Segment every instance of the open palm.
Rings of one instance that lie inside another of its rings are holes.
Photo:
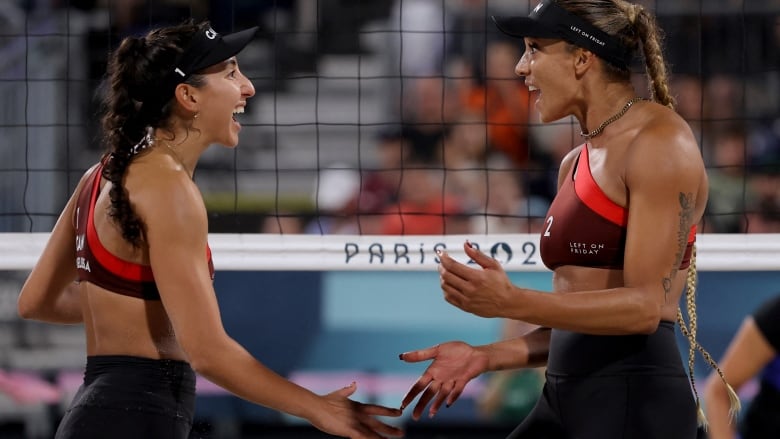
[[[400,358],[407,362],[417,362],[429,360],[434,360],[403,398],[401,407],[404,408],[412,402],[417,395],[422,394],[413,411],[412,418],[418,420],[429,402],[433,400],[429,412],[431,417],[435,415],[442,404],[446,402],[447,406],[453,404],[461,394],[468,382],[486,370],[488,361],[487,356],[481,353],[472,346],[462,342],[455,341],[444,343],[430,348],[403,353]]]

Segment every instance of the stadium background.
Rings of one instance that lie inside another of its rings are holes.
[[[544,126],[537,124],[530,100],[510,70],[519,55],[517,44],[496,34],[488,18],[491,14],[526,14],[536,1],[522,0],[264,0],[4,0],[0,8],[0,233],[48,232],[83,171],[100,156],[96,100],[107,55],[122,37],[189,17],[208,18],[220,33],[260,24],[262,34],[238,59],[258,91],[242,119],[242,144],[234,151],[214,147],[200,162],[195,178],[207,201],[212,233],[318,235],[329,234],[373,235],[534,233],[543,217],[560,155],[579,142],[571,120]],[[442,303],[435,271],[333,271],[305,265],[298,271],[234,270],[222,268],[215,281],[227,330],[273,369],[327,392],[356,377],[365,383],[357,397],[394,405],[422,368],[397,361],[398,352],[454,338],[480,343],[500,336],[501,321],[475,319]],[[703,232],[714,234],[780,233],[778,177],[780,168],[780,4],[777,0],[647,0],[640,3],[655,10],[664,29],[678,111],[689,121],[701,144],[712,186]],[[0,436],[49,437],[84,362],[81,328],[60,328],[18,320],[14,305],[25,271],[8,269],[0,275],[0,381],[36,396],[25,402],[0,394]],[[699,337],[717,358],[742,318],[780,286],[776,272],[742,269],[701,272]],[[311,432],[295,421],[226,395],[204,384],[199,398],[196,437],[303,437]],[[408,424],[410,437],[502,437],[511,426],[481,416],[475,405],[482,387],[477,382],[468,397],[430,421]],[[549,272],[513,272],[516,282],[549,290]],[[700,381],[708,369],[698,362]]]

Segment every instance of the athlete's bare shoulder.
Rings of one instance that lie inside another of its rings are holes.
[[[631,144],[626,157],[626,182],[630,190],[636,191],[640,186],[657,189],[661,185],[675,185],[686,192],[699,193],[706,182],[706,171],[697,141],[686,121],[670,108],[657,104],[652,104],[647,110],[641,126]]]
[[[666,154],[670,157],[701,161],[701,153],[695,137],[688,123],[675,111],[665,106],[655,103],[651,103],[646,110],[642,123],[633,142],[632,151],[642,153],[641,149],[650,148],[654,154]]]

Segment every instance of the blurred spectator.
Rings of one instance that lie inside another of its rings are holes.
[[[507,233],[536,233],[541,230],[548,207],[548,202],[537,196],[528,196],[524,191],[520,183],[521,179],[520,171],[504,158],[496,156],[487,161],[486,178],[482,180],[481,191],[476,208],[472,210],[472,219],[471,223],[472,233],[494,234]]]
[[[349,205],[349,212],[356,217],[357,234],[381,234],[382,214],[390,205],[397,203],[403,169],[410,156],[410,149],[409,142],[404,135],[404,131],[400,125],[390,125],[381,129],[376,136],[376,152],[377,159],[375,167],[370,169],[363,169],[361,175],[361,182]]]
[[[390,32],[390,43],[388,47],[394,65],[390,66],[390,71],[403,77],[441,76],[443,72],[443,58],[448,36],[444,33],[448,16],[445,16],[444,3],[440,0],[394,0],[388,23]]]
[[[780,205],[780,117],[765,124],[760,125],[750,133],[748,158],[749,162],[750,182],[752,187],[761,199],[767,198]]]
[[[424,235],[467,234],[470,230],[461,197],[444,192],[444,171],[421,162],[413,162],[406,165],[401,174],[399,195],[398,202],[386,209],[381,224],[381,234],[400,235]]]
[[[408,90],[416,88],[413,82],[420,78],[433,77],[441,78],[444,72],[444,53],[448,37],[445,33],[447,16],[445,16],[444,3],[440,0],[394,0],[386,24],[387,33],[382,55],[384,59],[384,69],[387,79],[383,92],[387,104],[388,120],[404,122],[408,121],[410,94]]]
[[[448,29],[451,40],[447,43],[445,58],[445,68],[449,77],[459,80],[483,84],[486,76],[486,50],[490,43],[496,40],[507,40],[506,36],[498,31],[493,22],[491,16],[496,15],[503,15],[502,11],[496,11],[488,0],[463,0],[459,2],[452,2],[447,4],[447,12],[452,18],[447,22],[452,24]]]
[[[709,232],[732,233],[742,232],[741,227],[746,206],[755,198],[751,188],[748,184],[746,172],[746,159],[747,155],[746,140],[747,133],[745,127],[740,123],[732,123],[727,125],[723,125],[714,135],[712,156],[707,171],[709,182],[709,197],[704,219],[705,231]]]
[[[744,231],[748,233],[780,233],[780,202],[777,195],[771,197],[767,196],[763,197],[748,207],[745,217]]]
[[[705,90],[703,106],[705,118],[717,122],[723,122],[733,119],[742,119],[745,113],[744,90],[744,83],[735,76],[723,74],[719,74],[711,77],[705,82]]]
[[[459,118],[460,110],[456,96],[450,84],[441,77],[423,77],[413,79],[408,82],[409,87],[404,90],[401,115],[404,135],[410,142],[410,159],[424,163],[432,163],[441,157],[442,142],[448,131],[449,124]]]
[[[438,160],[446,171],[446,190],[451,193],[461,195],[466,206],[475,207],[479,205],[484,196],[487,174],[487,159],[493,152],[487,140],[487,127],[483,117],[476,112],[464,112],[458,121],[452,124],[443,140],[443,145]]]
[[[703,98],[703,85],[700,77],[692,74],[675,73],[671,79],[671,88],[677,102],[676,110],[689,124],[694,135],[701,145],[702,138]]]
[[[527,194],[542,198],[549,203],[557,192],[558,184],[558,169],[564,157],[575,147],[582,143],[582,139],[579,135],[579,125],[572,117],[550,124],[534,124],[529,127],[529,133],[531,160],[522,170],[522,175]],[[534,109],[532,119],[539,120]]]
[[[345,164],[337,164],[320,171],[312,192],[312,200],[315,210],[315,216],[304,228],[304,233],[317,234],[345,234],[356,233],[355,219],[351,211],[351,203],[360,186],[360,175],[358,171]]]
[[[460,95],[466,108],[482,113],[487,123],[489,143],[497,150],[502,152],[518,166],[526,165],[529,160],[528,131],[530,107],[529,92],[523,81],[515,75],[514,68],[522,54],[517,44],[499,40],[489,43],[486,54],[486,77],[483,83],[461,84]]]

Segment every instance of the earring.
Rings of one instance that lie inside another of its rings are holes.
[[[199,113],[195,113],[195,116],[194,114],[193,119],[197,119],[199,115]]]

